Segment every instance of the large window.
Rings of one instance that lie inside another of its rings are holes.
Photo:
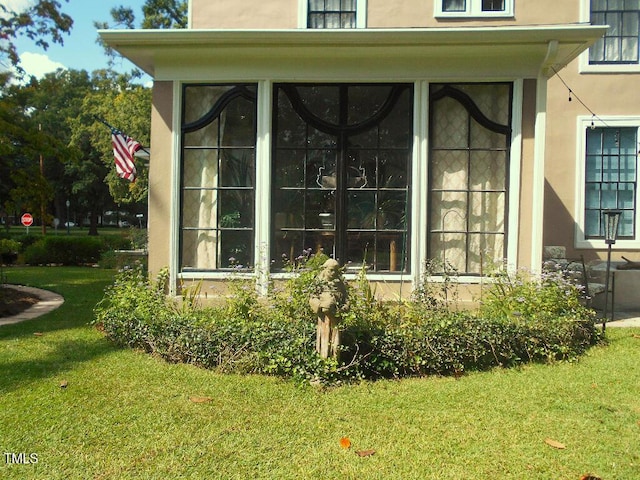
[[[180,264],[181,271],[195,271],[246,268],[254,264],[254,224],[256,117],[256,85],[186,85],[183,92],[181,195]]]
[[[357,12],[357,0],[308,0],[308,7],[307,14],[308,18],[307,23],[308,28],[321,29],[352,28],[356,28]]]
[[[352,270],[366,264],[372,272],[408,272],[410,178],[413,135],[413,86],[405,84],[333,84],[329,85],[279,84],[274,87],[273,163],[272,194],[272,258],[276,260],[275,269],[281,268],[304,251],[321,251],[335,258]]]
[[[502,264],[507,252],[506,227],[508,198],[509,158],[511,139],[511,112],[512,84],[458,84],[454,85],[432,85],[430,95],[429,216],[428,257],[444,261],[462,274],[478,275],[490,268]]]
[[[436,0],[436,16],[469,17],[500,16],[513,16],[513,4],[514,0]]]
[[[609,25],[609,29],[603,38],[599,39],[589,50],[589,64],[638,64],[639,60],[640,6],[640,0],[591,0],[591,23],[598,25]]]
[[[617,236],[622,240],[635,238],[636,197],[637,193],[637,163],[638,127],[598,127],[586,129],[585,194],[584,229],[585,239],[604,239],[603,211],[607,209],[619,209],[623,210]]]

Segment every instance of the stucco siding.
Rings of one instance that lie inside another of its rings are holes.
[[[574,93],[570,103],[568,89],[557,76],[549,81],[548,103],[547,158],[545,173],[547,184],[545,193],[546,197],[544,220],[544,245],[565,245],[569,256],[585,255],[587,260],[604,257],[605,249],[576,249],[575,229],[576,204],[581,186],[577,185],[579,145],[580,140],[577,122],[578,117],[589,117],[592,111],[600,118],[633,116],[640,117],[640,94],[638,88],[638,74],[579,74],[578,61],[574,61],[571,65],[560,72],[561,77]],[[614,258],[619,258],[625,252],[614,253]]]
[[[278,0],[274,1],[254,0],[220,0],[216,1],[206,0],[193,0],[192,4],[191,19],[192,28],[197,29],[284,29],[297,28],[298,8],[298,0]]]
[[[149,248],[149,271],[153,274],[170,265],[171,254],[170,249],[171,227],[170,223],[172,198],[171,194],[173,181],[172,174],[173,169],[172,162],[173,141],[172,126],[173,104],[173,82],[155,82],[153,88],[153,104],[151,122],[151,154],[149,172],[149,219],[148,226]]]

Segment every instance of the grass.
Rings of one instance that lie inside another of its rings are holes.
[[[606,480],[640,478],[640,407],[639,330],[608,328],[608,345],[591,349],[579,362],[476,373],[458,379],[438,377],[369,383],[322,390],[268,377],[224,375],[186,365],[172,365],[142,353],[114,347],[89,325],[92,309],[114,272],[79,268],[9,268],[8,281],[39,286],[59,292],[67,299],[64,305],[46,317],[0,329],[0,479],[254,478],[439,479],[578,479],[588,471]],[[38,463],[25,465],[8,462],[5,453],[36,453]],[[353,441],[350,451],[339,447],[343,435]],[[567,446],[559,450],[544,443],[549,438]],[[375,449],[375,455],[361,458],[354,451]],[[190,397],[210,397],[209,403],[194,403]]]

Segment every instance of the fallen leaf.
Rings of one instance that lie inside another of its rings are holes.
[[[349,449],[351,446],[351,442],[349,438],[350,437],[342,437],[340,440],[340,446],[344,449]]]
[[[361,457],[366,457],[374,455],[377,452],[373,449],[368,449],[370,450],[366,450],[356,451],[356,454]]]
[[[34,335],[35,336],[39,337],[43,336],[43,333],[39,332],[35,332]]]
[[[62,388],[66,388],[68,386],[68,382],[67,380],[63,380],[60,384],[61,389]]]
[[[547,438],[546,440],[545,438],[545,443],[550,446],[557,449],[565,449],[566,447],[565,445],[559,442],[549,438]]]
[[[591,474],[586,474],[582,476],[581,476],[580,480],[602,480],[601,477]]]
[[[190,401],[194,403],[208,403],[212,401],[212,398],[210,397],[204,397],[192,396],[191,398],[190,396]]]

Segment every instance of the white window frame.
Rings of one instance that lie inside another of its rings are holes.
[[[367,0],[356,0],[356,29],[366,28],[367,24]],[[298,28],[305,29],[309,28],[307,23],[308,19],[308,0],[298,0]]]
[[[640,140],[640,116],[598,117],[597,119],[590,116],[580,116],[577,120],[576,174],[575,197],[576,198],[574,215],[575,223],[575,247],[586,249],[606,249],[605,239],[587,239],[584,234],[585,226],[584,222],[585,202],[586,140],[586,131],[592,126],[605,128],[614,127],[634,127],[638,128]],[[636,209],[634,221],[636,230],[636,238],[628,240],[622,239],[617,240],[615,246],[622,249],[635,249],[640,248],[640,187],[636,192]],[[640,150],[640,143],[637,148]]]
[[[579,69],[580,73],[635,73],[640,72],[640,61],[636,64],[626,64],[622,65],[618,64],[589,64],[589,55],[590,49],[586,49],[579,57]],[[580,0],[580,21],[584,23],[591,23],[591,0]]]
[[[502,11],[483,11],[481,8],[481,0],[466,0],[466,10],[464,11],[448,12],[443,10],[443,0],[435,0],[435,18],[457,18],[466,17],[479,18],[488,17],[492,18],[496,17],[505,18],[514,17],[514,6],[515,0],[505,0],[505,9]]]

